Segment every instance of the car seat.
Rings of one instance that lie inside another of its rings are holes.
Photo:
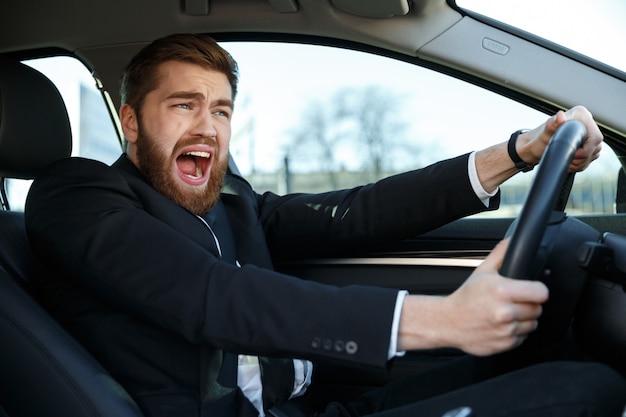
[[[49,163],[70,155],[72,142],[69,120],[64,103],[56,87],[39,72],[9,57],[0,56],[0,187],[3,210],[0,217],[0,416],[48,416],[52,415],[77,417],[88,416],[109,416],[122,417],[143,415],[127,393],[91,355],[60,326],[37,302],[31,293],[30,282],[34,272],[33,260],[25,230],[23,213],[11,211],[4,185],[6,178],[32,179]]]

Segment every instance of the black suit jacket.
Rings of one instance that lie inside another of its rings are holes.
[[[103,364],[122,383],[149,416],[209,415],[216,417],[255,415],[255,411],[234,384],[236,368],[222,369],[223,352],[310,359],[338,360],[366,366],[384,367],[386,363],[396,291],[363,286],[335,287],[304,281],[274,272],[271,260],[312,256],[348,245],[361,245],[413,236],[485,208],[473,193],[467,177],[467,155],[355,189],[315,195],[298,194],[286,196],[255,193],[247,182],[235,175],[227,175],[221,199],[228,220],[240,268],[219,258],[213,237],[201,220],[154,190],[124,154],[111,168],[93,160],[72,158],[56,162],[33,184],[26,203],[26,225],[33,250],[40,263],[39,286],[44,304]],[[357,349],[343,349],[348,343]]]

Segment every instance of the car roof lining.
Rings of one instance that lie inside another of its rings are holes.
[[[597,121],[604,129],[609,127],[618,134],[626,133],[626,120],[621,109],[626,108],[626,84],[624,80],[610,74],[598,71],[562,54],[548,50],[530,41],[517,37],[468,17],[464,18],[444,33],[419,50],[418,57],[441,63],[503,86],[533,98],[538,98],[556,108],[567,108],[583,103],[594,107]],[[598,92],[612,92],[602,96],[602,100],[598,100]],[[561,73],[553,72],[550,68],[562,68]],[[496,45],[487,46],[484,42],[492,42]],[[508,77],[502,78],[503,68]],[[506,52],[497,50],[506,47]]]
[[[174,2],[167,0],[136,0],[131,2],[120,0],[110,0],[106,8],[94,10],[91,4],[83,2],[49,2],[36,0],[32,2],[13,2],[4,9],[11,18],[0,25],[0,53],[18,49],[34,49],[55,46],[75,52],[86,49],[129,43],[147,42],[170,33],[182,31],[196,33],[245,32],[273,32],[294,33],[342,38],[349,40],[355,40],[409,53],[439,33],[462,15],[448,7],[445,0],[421,0],[413,5],[406,15],[377,19],[358,16],[330,6],[329,0],[297,0],[298,11],[290,13],[277,13],[271,2],[258,0],[211,0],[209,13],[205,15],[190,15],[185,12],[186,1]],[[385,4],[390,0],[359,0],[359,3],[375,5]],[[135,20],[150,21],[151,26],[138,28]],[[26,20],[31,27],[37,27],[36,31],[21,27]],[[403,39],[399,45],[394,39]]]

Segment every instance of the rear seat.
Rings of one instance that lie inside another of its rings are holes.
[[[70,155],[72,142],[69,122],[63,101],[53,84],[38,72],[9,58],[0,56],[0,174],[2,185],[2,204],[7,210],[0,212],[0,416],[102,416],[121,417],[142,415],[133,400],[93,358],[39,305],[31,294],[31,277],[34,272],[33,261],[25,230],[23,213],[10,211],[4,188],[5,178],[32,179],[50,162]]]

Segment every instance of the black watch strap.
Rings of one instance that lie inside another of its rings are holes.
[[[519,136],[521,134],[528,131],[527,129],[523,129],[515,132],[511,135],[508,144],[508,153],[511,159],[514,163],[516,168],[523,172],[527,172],[533,170],[534,166],[522,160],[516,150],[516,143]]]

